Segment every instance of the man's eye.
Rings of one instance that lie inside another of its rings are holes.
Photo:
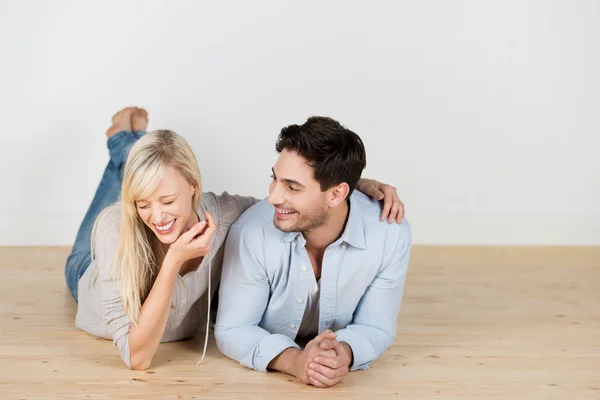
[[[296,192],[300,189],[297,189],[292,186],[288,186],[289,189],[294,192]]]

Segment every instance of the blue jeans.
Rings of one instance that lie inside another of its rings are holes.
[[[77,302],[78,296],[78,282],[91,263],[91,235],[95,220],[104,209],[118,200],[120,196],[121,186],[126,159],[133,144],[146,132],[142,131],[131,132],[121,131],[107,139],[107,143],[110,159],[92,201],[80,226],[71,252],[67,259],[65,267],[65,276],[68,288]]]

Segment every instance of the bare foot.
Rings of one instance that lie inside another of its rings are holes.
[[[113,125],[107,130],[106,134],[109,138],[115,134],[121,131],[132,131],[131,119],[133,112],[138,109],[135,107],[128,107],[123,109],[117,113],[112,117],[112,121]]]
[[[148,124],[148,115],[147,111],[143,108],[137,108],[133,113],[131,117],[131,125],[133,131],[146,131]]]

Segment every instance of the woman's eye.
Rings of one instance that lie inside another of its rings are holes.
[[[138,208],[143,209],[147,209],[148,207],[148,205],[143,205],[145,206],[138,206]]]
[[[173,200],[170,201],[162,203],[165,205],[169,205],[173,203],[175,201]]]

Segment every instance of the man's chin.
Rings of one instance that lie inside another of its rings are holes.
[[[276,218],[275,216],[273,222],[275,227],[279,230],[283,232],[294,232],[295,228],[294,224],[290,223],[290,221],[281,221]]]

